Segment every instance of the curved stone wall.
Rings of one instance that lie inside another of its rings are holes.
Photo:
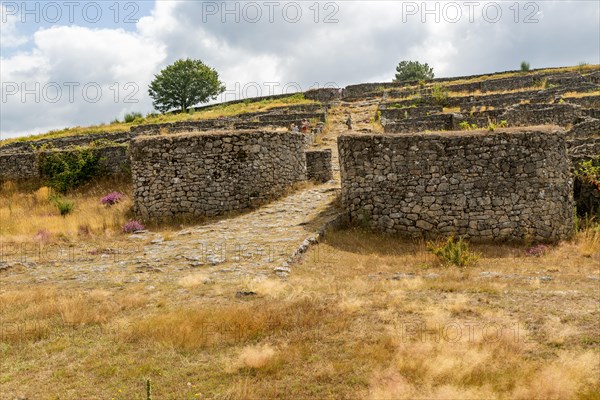
[[[492,133],[481,131],[434,134],[386,135],[343,135],[338,141],[342,182],[342,200],[351,220],[381,231],[410,236],[442,236],[454,234],[482,241],[502,240],[519,241],[556,241],[570,237],[573,226],[573,187],[563,130],[557,127],[534,127],[518,129],[504,129]]]
[[[216,216],[231,212],[244,210],[282,195],[294,183],[306,180],[306,160],[304,152],[304,138],[302,134],[285,132],[238,131],[223,133],[199,133],[144,137],[134,140],[131,146],[132,168],[134,187],[134,209],[142,218],[167,219],[180,216]]]

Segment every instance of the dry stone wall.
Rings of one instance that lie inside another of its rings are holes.
[[[326,149],[322,150],[314,150],[306,151],[307,179],[323,183],[327,182],[333,179],[332,160],[332,153],[331,149]]]
[[[0,153],[0,181],[5,180],[17,180],[34,179],[39,177],[39,170],[37,158],[37,154],[33,152],[27,153]]]
[[[508,240],[513,241],[533,240],[543,242],[569,238],[573,225],[573,187],[563,130],[557,127],[535,127],[531,128],[500,130],[493,132],[455,132],[443,134],[377,135],[343,135],[338,139],[342,184],[342,202],[352,221],[383,232],[411,236],[434,236],[455,234],[482,241]]]
[[[304,138],[302,134],[259,131],[238,131],[221,133],[196,133],[151,137],[142,137],[132,142],[132,170],[134,186],[134,210],[144,219],[167,219],[183,216],[216,216],[231,212],[244,210],[282,195],[294,183],[306,180],[306,160],[304,152]]]
[[[63,148],[33,151],[22,153],[11,153],[13,152],[0,153],[0,181],[13,180],[22,180],[43,178],[40,174],[40,164],[45,157],[52,153],[59,152],[77,152],[90,147],[73,147],[69,148]],[[102,174],[105,175],[128,174],[130,170],[129,144],[115,144],[114,145],[99,147],[93,147],[93,152],[98,159],[98,165]]]

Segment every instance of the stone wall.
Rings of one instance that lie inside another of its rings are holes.
[[[598,83],[597,72],[586,73],[572,72],[540,72],[532,71],[526,74],[519,73],[512,76],[504,77],[496,76],[508,72],[514,73],[519,71],[507,71],[493,74],[466,76],[462,77],[440,78],[425,81],[428,85],[440,83],[449,90],[455,92],[472,92],[479,91],[483,92],[513,90],[539,86],[545,81],[550,85],[569,85],[574,86],[585,83]],[[343,92],[343,99],[349,101],[382,96],[385,89],[395,96],[405,96],[419,92],[430,90],[432,86],[425,86],[422,91],[417,87],[418,81],[400,83],[392,82],[368,83],[347,86]],[[415,88],[406,88],[412,84]],[[464,80],[468,82],[459,82]]]
[[[580,106],[568,104],[517,104],[507,109],[499,118],[507,121],[509,126],[527,126],[547,124],[554,124],[564,127],[576,123],[582,114]]]
[[[444,114],[437,114],[398,120],[382,120],[382,124],[384,127],[384,133],[406,133],[428,131],[455,130],[459,128],[459,123],[464,119],[461,114],[449,113]]]
[[[493,133],[481,131],[438,134],[383,135],[343,135],[338,139],[342,184],[342,202],[352,222],[364,224],[379,231],[409,236],[434,236],[455,234],[482,241],[511,240],[556,241],[570,237],[573,224],[573,189],[563,130],[556,127],[534,127],[519,129],[501,129]]]
[[[19,180],[36,179],[41,177],[39,167],[41,161],[50,154],[57,152],[75,152],[80,151],[81,147],[72,147],[70,148],[52,149],[40,151],[32,151],[25,153],[0,153],[0,180]],[[93,152],[99,159],[99,165],[101,172],[105,175],[126,174],[130,172],[130,159],[127,144],[118,144],[114,145],[101,147],[94,147]],[[85,149],[90,147],[82,147]]]
[[[259,131],[195,133],[153,137],[142,137],[132,142],[132,170],[134,186],[134,209],[142,218],[165,219],[182,216],[215,216],[248,209],[282,195],[293,184],[306,179],[306,159],[304,153],[304,138],[302,134]]]
[[[394,107],[394,103],[383,103],[379,105],[378,110],[380,114],[381,119],[400,120],[409,118],[420,117],[443,112],[443,107],[441,106],[406,107],[400,108]]]
[[[7,180],[21,180],[39,178],[39,169],[37,159],[37,154],[33,152],[25,153],[10,153],[0,153],[0,181]]]
[[[332,161],[332,152],[329,148],[324,150],[314,150],[306,151],[307,179],[323,183],[327,182],[333,178]]]
[[[0,147],[0,154],[9,153],[22,153],[31,152],[36,149],[46,146],[57,149],[65,148],[69,147],[90,145],[94,142],[103,142],[126,143],[131,140],[131,136],[130,132],[122,131],[117,132],[99,133],[77,135],[55,138],[50,138],[35,140],[12,142]]]

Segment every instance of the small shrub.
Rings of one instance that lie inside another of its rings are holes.
[[[591,159],[580,163],[576,171],[576,175],[582,182],[596,185],[600,190],[600,156]]]
[[[501,121],[498,126],[501,128],[507,128],[508,126],[508,122],[505,120],[501,120]]]
[[[547,78],[542,78],[544,79],[534,81],[534,87],[540,88],[541,89],[545,89],[549,88],[548,82]]]
[[[497,127],[496,124],[490,121],[489,123],[488,121],[488,125],[487,130],[491,132],[494,132],[495,131]]]
[[[459,267],[463,267],[475,262],[477,259],[477,255],[470,251],[468,243],[463,240],[460,236],[458,241],[452,236],[447,239],[445,243],[440,245],[432,242],[428,243],[428,249],[445,265],[454,265]]]
[[[467,121],[463,121],[459,123],[459,126],[461,130],[468,130],[468,131],[477,129],[478,128],[476,124],[471,124]]]
[[[526,250],[526,255],[532,257],[541,257],[545,255],[549,249],[548,247],[542,244],[538,245],[530,248]]]
[[[56,207],[60,213],[61,216],[65,216],[71,213],[74,209],[74,204],[71,200],[65,199],[59,196],[53,196],[51,199],[52,202]]]
[[[138,231],[144,230],[145,226],[141,223],[138,221],[134,220],[130,220],[124,225],[123,230],[126,233],[132,233]]]
[[[448,93],[447,89],[446,89],[439,84],[434,84],[432,92],[432,96],[435,102],[436,103],[443,106],[447,103],[448,97]]]
[[[101,198],[101,202],[102,204],[110,206],[119,203],[124,197],[123,193],[117,192],[112,192]]]
[[[129,113],[125,114],[124,118],[124,122],[127,123],[131,123],[135,121],[137,119],[143,119],[143,117],[141,113],[137,112],[131,112],[133,113]]]
[[[530,63],[525,61],[523,61],[520,66],[520,68],[522,72],[526,72],[530,71]]]
[[[39,167],[41,175],[48,179],[48,185],[53,189],[61,193],[77,187],[89,181],[100,172],[99,163],[99,159],[90,148],[78,148],[72,151],[57,151],[47,153],[40,161]]]

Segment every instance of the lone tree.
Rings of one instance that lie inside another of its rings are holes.
[[[179,109],[183,112],[187,112],[189,107],[193,106],[199,103],[205,103],[212,99],[216,99],[217,95],[224,91],[225,87],[219,79],[218,74],[215,69],[209,67],[199,60],[185,59],[180,59],[157,74],[149,86],[149,94],[153,99],[153,104],[156,109],[164,113],[172,109]]]
[[[430,79],[434,78],[433,68],[429,67],[427,63],[422,64],[417,61],[401,61],[396,68],[396,72],[394,82],[399,82],[415,80]]]

